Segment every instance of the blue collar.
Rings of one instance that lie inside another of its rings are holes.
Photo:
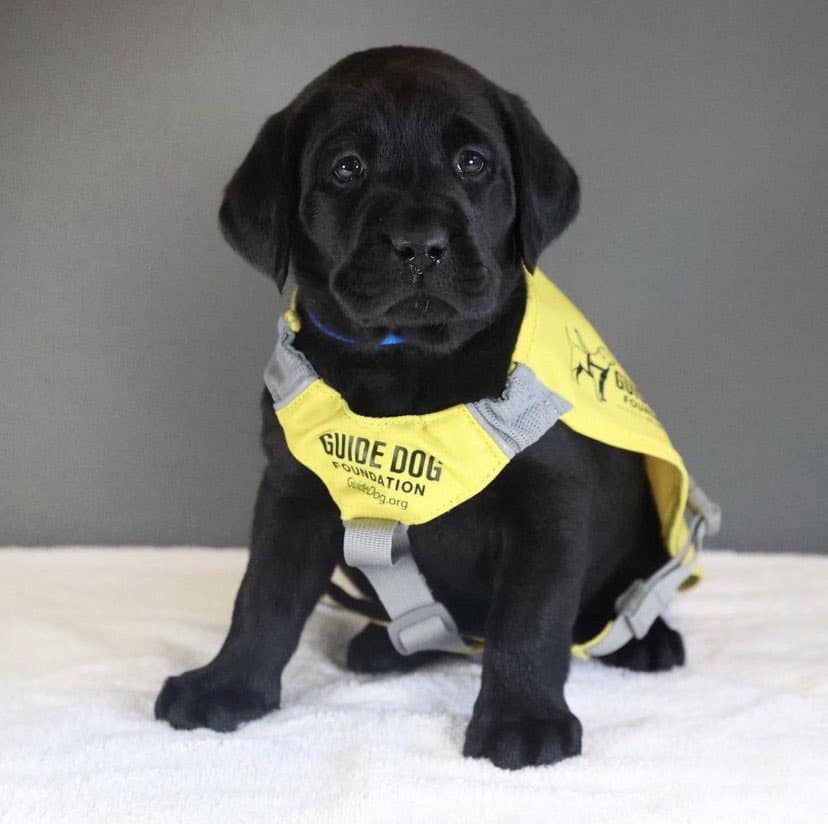
[[[330,338],[349,345],[356,345],[357,341],[354,339],[337,332],[326,325],[316,317],[307,307],[303,307],[308,318],[315,327],[326,336]],[[399,336],[393,333],[388,333],[380,342],[380,346],[391,346],[404,344],[405,340]]]

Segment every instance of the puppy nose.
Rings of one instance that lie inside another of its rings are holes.
[[[421,262],[427,265],[439,263],[446,255],[448,248],[448,231],[441,228],[433,227],[427,230],[416,232],[410,231],[396,235],[391,238],[392,245],[397,255],[403,262],[415,265]]]

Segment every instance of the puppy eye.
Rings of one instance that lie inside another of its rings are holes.
[[[354,179],[361,177],[364,173],[364,168],[362,163],[359,158],[353,155],[349,155],[338,159],[334,165],[332,173],[339,182],[346,183]]]
[[[486,167],[486,159],[479,152],[468,149],[464,149],[459,153],[455,162],[457,170],[463,175],[474,176],[480,174]]]

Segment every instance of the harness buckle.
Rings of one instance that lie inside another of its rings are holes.
[[[459,651],[466,646],[460,637],[456,624],[445,606],[438,602],[432,602],[412,609],[397,617],[387,625],[387,631],[392,644],[401,655],[408,655],[424,650]]]
[[[704,522],[704,535],[713,536],[720,532],[722,517],[721,507],[709,498],[691,475],[689,483],[687,507]]]
[[[615,606],[618,618],[623,618],[635,638],[640,639],[644,638],[654,622],[665,610],[671,599],[669,595],[663,596],[658,585],[654,585],[641,579],[636,579],[616,601]]]

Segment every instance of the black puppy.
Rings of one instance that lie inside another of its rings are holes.
[[[504,91],[461,62],[432,49],[393,47],[360,52],[343,59],[305,88],[290,105],[270,118],[227,188],[219,219],[226,238],[240,254],[283,286],[291,262],[298,286],[298,313],[308,319],[294,341],[323,379],[343,395],[354,412],[375,417],[426,413],[502,393],[525,301],[522,264],[532,271],[541,252],[572,221],[578,209],[579,187],[575,173],[519,97]],[[464,753],[510,768],[553,762],[581,752],[581,726],[563,698],[572,642],[592,637],[613,614],[614,599],[636,578],[649,576],[667,557],[641,456],[592,441],[559,424],[513,460],[483,492],[445,515],[409,530],[414,557],[438,600],[445,604],[460,625],[486,628],[481,687],[466,734]],[[342,558],[343,523],[322,482],[291,456],[267,392],[262,395],[263,442],[268,461],[256,502],[249,562],[235,605],[229,636],[212,663],[165,681],[154,712],[177,728],[207,727],[226,732],[279,706],[282,674],[306,620]],[[681,637],[658,619],[647,635],[603,659],[606,664],[658,671],[684,662]],[[364,672],[413,667],[442,653],[421,652],[405,658],[394,650],[383,627],[370,623],[348,644],[348,666]],[[379,346],[389,332],[404,337],[405,346]]]

